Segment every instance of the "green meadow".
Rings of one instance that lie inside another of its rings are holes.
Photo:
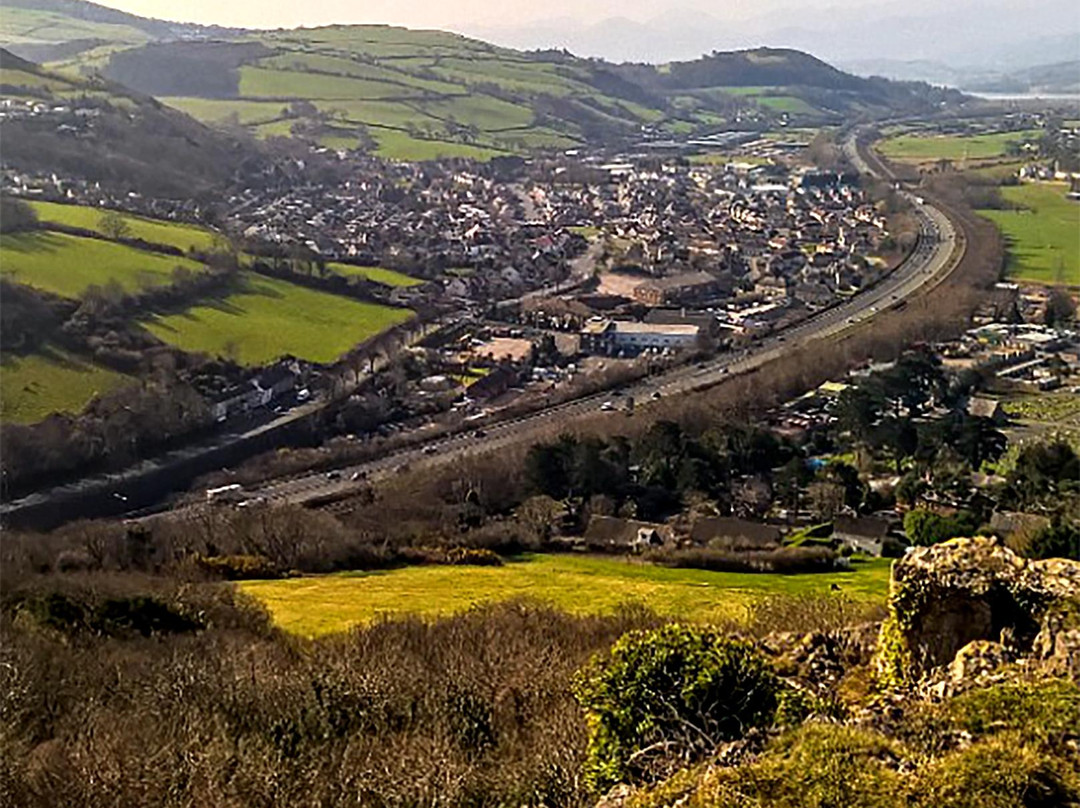
[[[245,66],[240,69],[239,95],[249,98],[357,99],[369,98],[380,99],[419,95],[422,91],[389,82],[304,72],[296,72]]]
[[[966,136],[956,135],[903,135],[887,139],[878,144],[878,148],[886,157],[912,161],[939,159],[959,160],[966,159],[987,159],[1006,155],[1008,144],[1038,138],[1041,133],[1037,130]]]
[[[386,159],[405,161],[422,161],[458,157],[468,158],[484,161],[507,152],[502,150],[469,144],[441,140],[416,138],[398,130],[372,127],[370,133],[379,145],[378,154]]]
[[[531,554],[499,567],[417,565],[386,571],[349,573],[242,583],[238,587],[266,605],[276,623],[285,630],[308,637],[343,631],[351,626],[368,624],[383,618],[408,614],[432,619],[485,604],[523,597],[546,602],[573,613],[609,613],[629,601],[639,602],[661,614],[699,621],[740,619],[754,598],[774,594],[828,594],[835,583],[846,596],[865,602],[884,602],[887,593],[890,561],[880,559],[856,565],[855,571],[806,575],[727,573],[658,567],[609,557]]]
[[[799,97],[785,94],[782,88],[766,86],[726,86],[719,88],[725,93],[751,99],[758,104],[778,112],[786,112],[792,114],[812,114],[816,112],[815,108]]]
[[[117,41],[134,44],[144,42],[150,37],[144,32],[126,24],[114,24],[77,19],[76,14],[69,15],[61,12],[19,7],[12,4],[5,4],[0,20],[0,37],[5,42],[62,42],[71,40],[94,39]]]
[[[184,112],[202,122],[210,124],[226,123],[235,115],[238,123],[242,125],[252,125],[279,120],[288,104],[277,101],[259,101],[232,99],[208,99],[192,97],[175,97],[159,97],[162,103]]]
[[[34,423],[55,412],[77,413],[94,397],[120,387],[132,379],[58,349],[51,348],[23,356],[5,354],[0,362],[0,421],[7,423]]]
[[[0,274],[12,280],[69,298],[79,298],[90,285],[104,285],[114,280],[127,292],[150,286],[169,284],[171,274],[177,266],[193,271],[202,271],[202,265],[186,258],[145,251],[114,242],[50,231],[35,231],[5,235],[0,244]]]
[[[184,223],[177,223],[150,219],[132,214],[120,213],[130,231],[130,236],[155,244],[165,245],[184,250],[206,251],[212,249],[218,236],[211,230]],[[106,210],[94,207],[37,201],[29,202],[43,224],[55,224],[80,228],[102,234],[101,219]]]
[[[326,266],[334,272],[345,277],[362,277],[377,283],[394,287],[408,287],[421,285],[424,281],[387,268],[371,266],[359,266],[335,262],[331,262]]]
[[[264,364],[286,354],[317,362],[329,362],[370,337],[410,318],[413,313],[407,310],[372,304],[249,273],[243,273],[241,288],[220,300],[193,307],[181,313],[156,317],[146,322],[146,327],[161,339],[186,351],[199,352],[230,358],[247,365]]]
[[[1019,207],[1013,210],[984,210],[979,212],[994,222],[1001,230],[1008,244],[1007,276],[1017,280],[1053,284],[1059,283],[1080,285],[1080,203],[1065,198],[1068,187],[1065,183],[1030,183],[1000,188],[1001,195],[1007,202]]]

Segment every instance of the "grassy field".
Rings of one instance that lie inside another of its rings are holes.
[[[380,284],[396,287],[409,287],[421,285],[424,281],[387,268],[370,266],[359,266],[335,262],[331,262],[326,266],[336,273],[348,277],[363,277]]]
[[[144,32],[129,25],[104,23],[77,19],[77,15],[70,15],[49,11],[17,7],[6,3],[0,19],[0,37],[5,42],[45,43],[84,39],[96,39],[125,42],[134,44],[144,42],[150,37]]]
[[[233,113],[260,137],[289,136],[292,122],[279,120],[273,107],[296,100],[310,101],[335,124],[369,126],[377,145],[376,153],[388,159],[417,161],[460,156],[483,161],[501,153],[566,148],[576,145],[580,130],[570,114],[553,128],[536,126],[530,96],[562,96],[571,107],[581,107],[585,99],[593,104],[584,114],[609,120],[612,125],[629,129],[665,118],[662,111],[608,96],[590,84],[590,71],[576,66],[546,61],[442,32],[412,31],[375,26],[329,28],[262,33],[255,37],[278,52],[240,68],[239,100],[172,98],[167,101],[209,123],[224,123]],[[326,132],[317,140],[325,146],[346,147],[357,145],[350,132]],[[511,101],[485,89],[488,84],[519,96]],[[426,132],[426,138],[412,137],[407,130],[414,126]],[[468,137],[457,130],[460,125],[473,130]]]
[[[1007,273],[1013,279],[1042,283],[1057,283],[1080,284],[1080,203],[1064,198],[1069,186],[1059,183],[1031,183],[1001,188],[1001,195],[1008,202],[1021,207],[1017,210],[985,210],[979,212],[994,222],[1001,230],[1007,241],[1009,250]]]
[[[79,412],[95,395],[103,394],[124,384],[131,379],[113,371],[80,359],[58,349],[50,349],[25,356],[5,355],[0,365],[0,421],[7,423],[34,423],[55,412]]]
[[[378,144],[378,154],[388,159],[406,161],[422,161],[456,157],[470,158],[482,161],[488,160],[505,152],[496,149],[455,142],[415,138],[402,131],[372,127],[370,133]]]
[[[1037,138],[1041,133],[1035,130],[967,136],[953,135],[902,135],[882,141],[877,147],[888,158],[915,161],[941,159],[959,160],[966,159],[987,159],[1006,155],[1007,143]]]
[[[72,86],[64,81],[12,68],[0,68],[0,85],[21,88],[30,88],[52,92],[61,90]]]
[[[181,313],[156,318],[145,325],[158,337],[185,350],[227,357],[249,365],[263,364],[286,354],[317,362],[330,362],[360,342],[413,316],[408,310],[381,306],[302,287],[288,282],[247,273],[243,278],[244,288],[217,302],[198,306]]]
[[[6,235],[0,243],[0,273],[12,280],[66,297],[78,298],[93,284],[103,285],[115,280],[127,292],[148,286],[169,284],[172,270],[178,266],[200,272],[202,265],[189,259],[149,252],[113,242],[47,231]]]
[[[780,112],[787,112],[791,114],[814,114],[817,110],[801,98],[784,93],[782,88],[763,86],[728,86],[720,88],[724,93],[750,99],[764,107]]]
[[[415,566],[382,572],[341,574],[270,581],[253,581],[240,584],[241,589],[266,604],[277,624],[288,631],[305,636],[328,634],[393,615],[410,614],[431,618],[466,610],[479,604],[524,597],[547,601],[574,613],[605,613],[628,601],[639,601],[660,613],[694,620],[739,619],[752,597],[769,594],[828,594],[830,585],[836,582],[847,596],[862,600],[884,601],[888,585],[889,561],[877,560],[860,565],[855,572],[795,576],[725,573],[655,567],[609,558],[560,555],[532,555],[501,567]]]
[[[251,125],[274,121],[282,117],[282,113],[287,104],[276,101],[257,101],[230,99],[207,99],[191,97],[159,97],[161,102],[180,110],[202,122],[210,124],[226,123],[235,113],[238,124]]]
[[[132,236],[152,243],[170,246],[186,251],[192,249],[204,251],[212,248],[218,236],[211,230],[188,224],[149,219],[124,212],[121,217],[126,223]],[[101,234],[100,221],[104,211],[94,207],[34,201],[30,203],[42,223],[63,225],[85,229]]]
[[[388,82],[312,73],[276,70],[245,66],[240,69],[239,95],[251,98],[355,99],[381,99],[420,95],[420,90]]]

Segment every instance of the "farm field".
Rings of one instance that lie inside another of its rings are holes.
[[[61,42],[71,40],[96,39],[126,42],[134,44],[144,42],[150,38],[146,33],[129,25],[107,23],[76,19],[75,16],[51,11],[17,7],[5,3],[4,13],[0,19],[0,35],[7,42]]]
[[[325,635],[394,615],[413,614],[428,619],[466,610],[476,605],[523,597],[545,601],[574,613],[608,613],[627,601],[638,601],[662,614],[694,620],[740,619],[744,608],[754,597],[771,594],[827,594],[835,582],[849,598],[883,602],[887,592],[890,561],[877,559],[857,566],[856,571],[806,575],[727,573],[656,567],[612,558],[538,554],[528,555],[499,567],[457,566],[413,566],[387,571],[339,574],[279,580],[243,582],[237,586],[266,605],[277,625],[290,632],[306,636]]]
[[[202,122],[210,124],[226,123],[235,112],[239,124],[248,125],[271,122],[282,117],[282,111],[288,105],[278,101],[258,101],[231,99],[208,99],[193,97],[168,96],[158,98],[162,103],[184,112]]]
[[[169,284],[173,268],[182,267],[192,271],[202,271],[202,265],[187,258],[145,251],[114,242],[50,231],[37,231],[6,235],[0,245],[0,274],[14,281],[70,298],[78,298],[92,285],[104,285],[114,280],[127,292],[148,286]]]
[[[482,161],[507,153],[501,150],[456,142],[415,138],[400,130],[372,127],[369,132],[378,144],[377,154],[390,160],[413,161],[421,161],[457,157],[470,158]]]
[[[371,266],[359,266],[335,262],[326,265],[331,270],[340,275],[347,277],[362,277],[377,283],[395,287],[408,287],[421,285],[424,281],[387,268]]]
[[[161,244],[184,250],[210,250],[218,236],[211,230],[192,225],[151,219],[127,213],[120,213],[130,230],[131,236],[155,244]],[[104,209],[94,207],[37,201],[29,201],[30,205],[44,224],[56,224],[88,230],[101,234],[100,220]]]
[[[218,301],[194,307],[184,312],[154,318],[144,325],[162,340],[188,351],[227,357],[248,365],[264,364],[286,354],[317,362],[330,362],[358,343],[411,317],[411,311],[368,303],[245,272],[242,278],[243,288]]]
[[[881,141],[877,148],[888,158],[913,161],[943,159],[957,160],[968,159],[984,159],[1005,156],[1008,142],[1017,142],[1038,137],[1040,132],[1036,130],[970,136],[952,135],[903,135]]]
[[[419,95],[421,90],[383,81],[313,73],[287,71],[245,66],[240,69],[239,95],[252,98],[356,99],[364,98],[379,99]]]
[[[1012,279],[1049,284],[1062,283],[1080,285],[1080,203],[1068,200],[1065,196],[1068,186],[1062,183],[1032,183],[1000,188],[1001,195],[1006,201],[1021,207],[1016,210],[983,210],[979,213],[994,222],[1001,230],[1008,244],[1007,275]]]
[[[795,96],[785,94],[782,88],[763,86],[727,86],[719,88],[725,93],[751,99],[760,105],[779,112],[786,112],[794,114],[812,114],[817,111],[804,100]]]
[[[34,423],[55,412],[77,413],[96,395],[105,393],[121,386],[131,380],[123,375],[57,349],[49,349],[24,356],[6,354],[0,364],[0,421],[7,423]]]

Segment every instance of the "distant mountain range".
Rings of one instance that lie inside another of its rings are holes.
[[[751,48],[764,45],[805,50],[833,63],[847,65],[864,60],[931,61],[963,69],[1008,71],[1080,58],[1080,12],[1074,0],[1043,0],[1021,3],[1004,0],[968,0],[949,4],[920,0],[900,3],[872,3],[860,8],[806,9],[735,20],[716,14],[690,9],[666,12],[646,21],[614,18],[587,25],[565,18],[519,26],[491,27],[461,26],[460,32],[519,49],[555,47],[610,60],[655,63],[691,59],[714,50]]]

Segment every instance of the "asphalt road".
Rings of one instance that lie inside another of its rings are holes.
[[[622,399],[613,397],[611,390],[590,395],[533,413],[483,427],[481,432],[464,432],[411,446],[364,463],[268,483],[245,491],[246,498],[280,502],[301,503],[324,499],[331,501],[365,485],[365,481],[400,470],[449,463],[471,454],[492,452],[569,421],[582,414],[596,412],[608,399],[617,405],[631,395],[640,407],[648,407],[655,394],[662,398],[709,388],[734,376],[751,372],[781,356],[792,348],[837,336],[918,292],[941,281],[957,263],[962,246],[951,223],[941,211],[909,193],[902,192],[911,202],[920,222],[919,240],[911,255],[881,282],[838,306],[829,309],[760,342],[748,351],[724,354],[704,363],[674,368],[621,389]],[[846,144],[859,171],[875,173],[856,149],[853,140]],[[609,417],[622,417],[616,410]]]

